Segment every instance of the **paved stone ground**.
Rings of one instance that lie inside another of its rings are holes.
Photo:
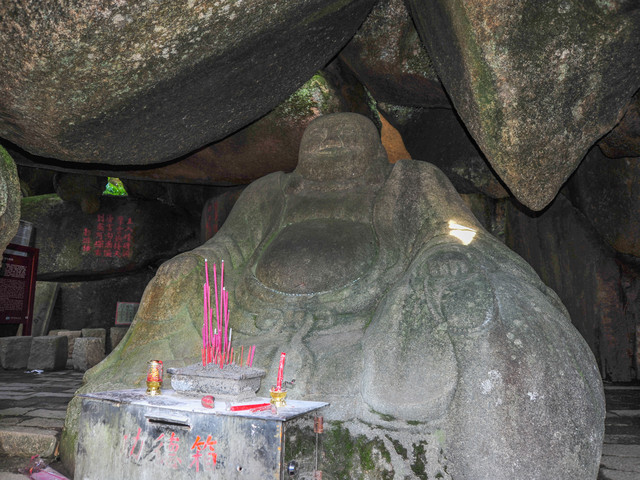
[[[605,439],[600,471],[599,480],[640,480],[640,385],[605,385],[605,391],[607,403],[607,415],[605,425]]]
[[[15,475],[19,468],[25,467],[32,455],[38,454],[52,462],[52,468],[64,474],[62,465],[55,461],[60,433],[63,428],[67,405],[81,384],[83,373],[70,370],[38,373],[25,373],[25,371],[9,371],[0,369],[0,480],[26,478],[25,476]]]
[[[15,472],[27,465],[31,455],[38,453],[51,461],[52,468],[71,478],[62,465],[55,459],[57,443],[66,413],[67,404],[81,383],[82,373],[71,370],[38,374],[19,371],[7,371],[0,369],[0,480],[17,480],[27,478]],[[606,385],[607,411],[605,441],[598,480],[640,480],[640,385]]]

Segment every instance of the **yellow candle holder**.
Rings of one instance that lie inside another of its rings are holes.
[[[161,388],[163,380],[163,365],[162,361],[158,360],[153,360],[148,363],[147,377],[146,381],[147,387],[146,394],[152,396],[161,394]]]
[[[147,381],[147,387],[146,394],[151,396],[160,395],[161,395],[161,388],[162,384],[161,382]]]
[[[287,394],[286,390],[282,390],[278,391],[271,389],[270,391],[271,399],[270,403],[278,408],[286,406],[286,402],[285,399]]]

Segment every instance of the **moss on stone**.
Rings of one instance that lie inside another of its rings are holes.
[[[413,445],[413,455],[415,460],[410,466],[411,470],[420,478],[427,478],[426,469],[426,465],[424,459],[426,442],[420,442]]]
[[[337,99],[333,94],[331,87],[322,72],[318,72],[300,88],[274,110],[276,117],[284,119],[295,119],[307,117],[312,115],[316,112],[328,113],[334,111],[339,111],[339,103]]]
[[[391,415],[385,414],[372,409],[370,409],[371,413],[373,413],[381,418],[382,420],[387,421],[394,421],[395,419],[395,417]]]
[[[323,442],[323,456],[331,461],[323,466],[323,471],[327,472],[332,478],[341,479],[370,478],[369,474],[375,473],[376,478],[389,479],[393,478],[394,471],[382,470],[382,465],[378,456],[390,463],[391,455],[380,438],[370,439],[364,435],[352,436],[348,429],[344,428],[342,422],[332,422],[330,428],[325,431]]]
[[[473,92],[473,99],[476,105],[479,125],[484,133],[483,138],[485,144],[494,152],[497,148],[497,142],[504,123],[503,114],[500,108],[496,84],[491,70],[487,64],[478,42],[475,37],[474,30],[470,22],[462,2],[453,2],[452,8],[458,10],[452,14],[459,22],[456,35],[460,42],[459,48],[470,76],[469,85]]]
[[[396,439],[394,439],[390,436],[386,434],[386,438],[392,443],[397,454],[401,456],[405,461],[408,457],[408,452],[406,448]]]
[[[414,420],[407,420],[407,424],[414,426],[421,425],[421,424],[425,424],[427,422],[423,422]]]
[[[12,158],[6,149],[1,145],[0,146],[0,157],[2,158],[2,162],[5,164],[9,165],[13,164],[13,160]]]
[[[285,450],[287,458],[297,459],[306,458],[315,458],[316,448],[315,440],[316,434],[313,432],[313,428],[309,426],[303,426],[295,422],[288,422],[286,425]]]

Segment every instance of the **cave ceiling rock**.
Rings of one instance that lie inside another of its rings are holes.
[[[452,102],[466,126],[496,172],[519,201],[532,210],[541,210],[551,201],[594,143],[618,123],[630,99],[640,85],[640,3],[629,0],[603,2],[571,0],[548,2],[490,0],[481,2],[466,0],[436,0],[429,2],[407,0],[413,20]]]
[[[74,162],[119,165],[146,165],[169,161],[223,138],[263,116],[292,94],[347,43],[370,11],[375,0],[354,0],[327,2],[320,0],[249,0],[155,1],[115,2],[108,5],[98,0],[72,0],[63,4],[55,0],[31,1],[4,2],[0,9],[0,119],[0,136],[36,155]]]

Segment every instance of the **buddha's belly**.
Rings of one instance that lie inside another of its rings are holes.
[[[318,219],[287,226],[279,232],[263,251],[256,266],[255,273],[257,279],[267,287],[286,293],[297,294],[309,294],[333,290],[344,286],[358,279],[369,270],[377,255],[377,240],[371,226],[362,223],[330,219]]]

